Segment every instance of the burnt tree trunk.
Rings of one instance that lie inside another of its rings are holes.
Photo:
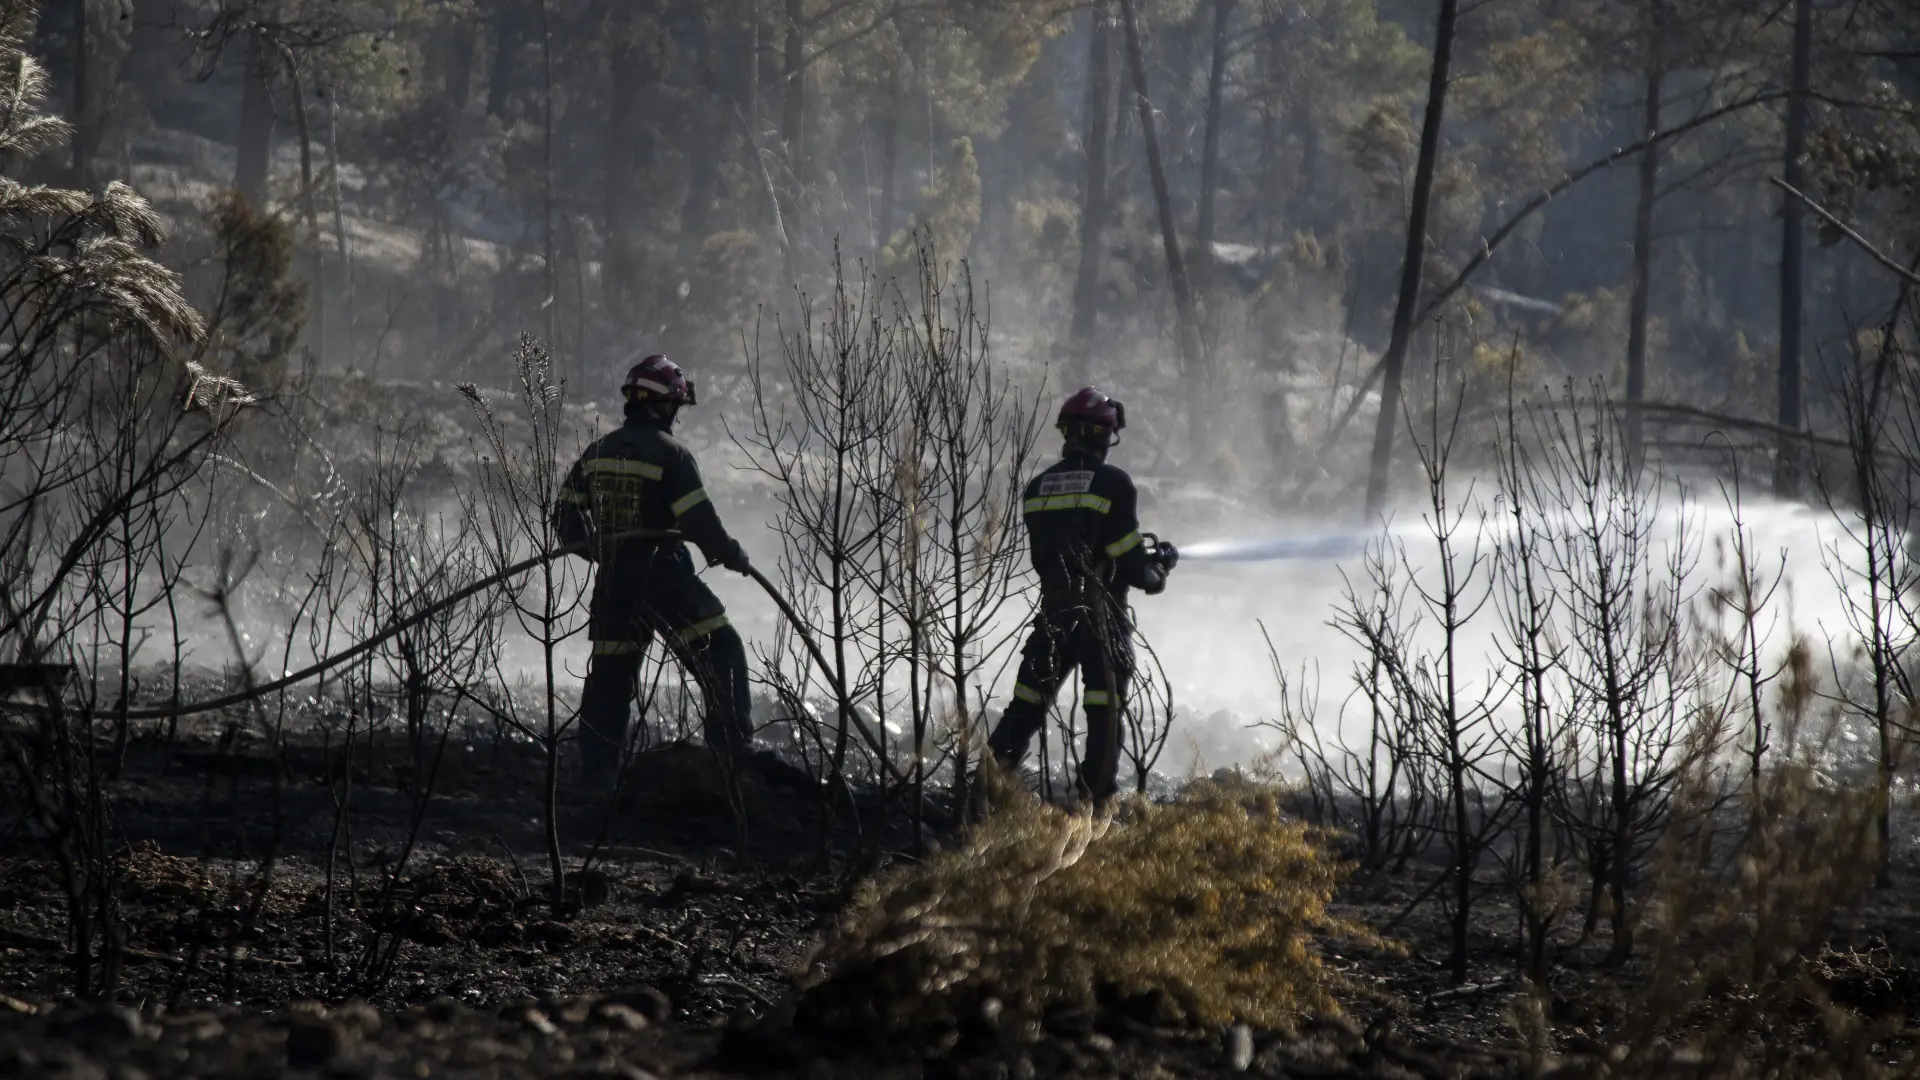
[[[444,99],[449,117],[458,117],[464,113],[471,100],[476,36],[475,28],[471,22],[463,19],[450,30],[445,41],[443,54],[444,76]]]
[[[1197,450],[1204,440],[1197,422],[1209,388],[1198,328],[1195,300],[1182,255],[1146,77],[1135,0],[1120,0],[1128,61],[1170,281],[1175,300],[1177,344],[1187,385],[1187,418],[1193,445]]]
[[[1096,0],[1091,9],[1090,48],[1084,115],[1086,152],[1080,218],[1079,257],[1074,285],[1070,352],[1067,382],[1077,387],[1091,381],[1090,353],[1097,325],[1102,236],[1108,212],[1109,111],[1112,95],[1111,50],[1111,7],[1105,0]]]
[[[875,223],[875,247],[886,244],[891,236],[895,212],[896,184],[899,159],[899,145],[906,88],[901,63],[897,60],[890,66],[888,80],[888,99],[882,119],[880,194],[878,217]]]
[[[1290,203],[1295,221],[1310,222],[1314,220],[1319,189],[1318,180],[1321,174],[1323,154],[1322,126],[1316,122],[1311,108],[1305,100],[1298,100],[1290,105],[1293,129],[1300,142],[1297,177]]]
[[[542,174],[544,302],[548,347],[557,359],[562,355],[559,334],[560,311],[558,290],[557,207],[555,161],[555,85],[553,62],[553,41],[549,0],[537,0],[537,25],[541,57],[542,144],[543,168]]]
[[[718,43],[704,13],[683,24],[684,44],[675,47],[699,58],[701,87],[718,101],[736,94],[745,99],[745,118],[750,130],[756,116],[758,26],[736,27],[720,35]],[[725,141],[717,137],[698,137],[689,117],[679,118],[674,129],[680,144],[687,147],[687,188],[681,208],[678,250],[682,264],[690,266],[710,232],[711,212],[720,178]],[[717,64],[714,57],[743,51],[748,58],[743,86],[729,82],[733,71]],[[747,138],[749,153],[754,139]]]
[[[803,0],[786,0],[782,54],[782,107],[780,132],[794,180],[798,180],[804,173],[806,104],[805,89],[805,33]]]
[[[1219,154],[1222,120],[1225,73],[1228,57],[1228,28],[1235,0],[1214,0],[1210,67],[1202,153],[1196,227],[1193,244],[1193,256],[1203,287],[1211,285],[1213,258],[1212,245],[1215,237]]]
[[[518,53],[523,44],[526,28],[525,0],[493,0],[491,11],[493,50],[488,79],[487,112],[489,116],[503,116],[516,85]]]
[[[1429,95],[1424,116],[1413,188],[1398,296],[1388,346],[1382,362],[1383,382],[1366,492],[1366,514],[1370,520],[1384,509],[1402,398],[1402,380],[1421,288],[1432,190],[1436,168],[1460,0],[1441,0],[1430,76]]]
[[[604,209],[607,231],[605,276],[605,301],[609,312],[633,311],[643,298],[639,226],[652,204],[644,197],[638,181],[652,156],[650,129],[646,122],[646,108],[658,70],[651,42],[644,40],[645,27],[631,4],[614,7],[609,22],[609,88]]]
[[[321,238],[314,178],[312,133],[302,80],[292,52],[283,46],[282,57],[291,86],[299,144],[301,176],[301,200],[307,240],[311,246],[312,312],[307,331],[315,356],[324,362],[328,355],[326,284],[324,253]]]
[[[1276,237],[1279,200],[1272,194],[1279,190],[1279,122],[1277,96],[1275,92],[1277,63],[1273,32],[1262,33],[1257,49],[1261,83],[1263,90],[1259,97],[1260,168],[1261,189],[1268,195],[1258,200],[1260,233],[1263,246],[1271,248]],[[1302,108],[1296,102],[1292,108]]]
[[[1797,431],[1802,425],[1802,360],[1804,256],[1804,209],[1799,200],[1790,196],[1784,198],[1779,315],[1778,426]],[[1791,76],[1791,94],[1786,117],[1784,179],[1797,190],[1805,190],[1803,159],[1806,149],[1811,71],[1812,0],[1795,0],[1795,21]],[[1799,447],[1791,437],[1783,436],[1778,444],[1775,463],[1774,490],[1776,496],[1790,498],[1798,493],[1800,474]]]
[[[1654,214],[1660,165],[1660,149],[1658,143],[1650,143],[1640,156],[1633,244],[1632,289],[1626,371],[1626,409],[1625,422],[1629,462],[1637,469],[1643,457],[1642,417],[1638,407],[1646,398],[1646,370]],[[1644,137],[1650,139],[1660,130],[1664,72],[1658,52],[1658,24],[1650,20],[1643,120]]]
[[[271,80],[272,62],[263,43],[254,37],[248,44],[245,66],[235,185],[242,197],[256,210],[265,208],[269,174],[272,136],[275,120],[271,98]]]
[[[786,277],[791,282],[798,277],[799,233],[799,209],[807,174],[805,36],[803,0],[785,0],[784,37],[782,49],[782,105],[780,134],[783,142],[788,171],[785,182],[778,185],[778,202],[787,238],[784,248]]]

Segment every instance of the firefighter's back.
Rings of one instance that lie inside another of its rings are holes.
[[[628,423],[590,445],[580,458],[580,471],[595,526],[602,534],[654,528],[671,528],[672,516],[662,490],[662,481],[679,445],[662,431]]]
[[[1041,580],[1043,597],[1078,595],[1091,586],[1106,588],[1112,576],[1112,556],[1109,551],[1117,523],[1113,512],[1119,506],[1131,515],[1134,489],[1130,476],[1122,469],[1087,457],[1068,457],[1036,475],[1026,487],[1022,510],[1029,532],[1032,563]]]

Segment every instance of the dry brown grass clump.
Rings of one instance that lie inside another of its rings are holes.
[[[1648,954],[1627,985],[1626,1005],[1606,1053],[1574,1074],[1621,1078],[1910,1077],[1920,1074],[1907,1014],[1912,959],[1872,945],[1872,927],[1891,920],[1865,917],[1880,856],[1873,827],[1877,806],[1873,793],[1841,786],[1800,760],[1783,762],[1766,776],[1764,791],[1750,802],[1745,828],[1732,837],[1711,818],[1694,811],[1682,818],[1700,823],[1666,837],[1657,864],[1657,887],[1646,915]],[[1712,794],[1697,787],[1683,793],[1696,801]]]
[[[1329,992],[1337,980],[1310,948],[1314,933],[1366,938],[1366,932],[1328,916],[1326,905],[1346,870],[1323,850],[1307,826],[1280,817],[1274,791],[1246,785],[1197,784],[1171,805],[1134,804],[1118,823],[1069,814],[1001,786],[997,810],[956,848],[872,882],[802,975],[799,1012],[807,1022],[840,1029],[952,1029],[983,1015],[1004,1029],[1039,1021],[1052,1009],[1122,1004],[1164,1020],[1213,1025],[1235,1020],[1283,1029],[1304,1012],[1336,1009]]]

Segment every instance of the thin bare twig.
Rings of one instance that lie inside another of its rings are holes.
[[[1818,202],[1780,177],[1769,176],[1768,181],[1799,201],[1852,242],[1879,264],[1910,283],[1920,285],[1920,275],[1884,253]]]

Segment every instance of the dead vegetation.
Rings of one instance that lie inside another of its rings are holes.
[[[1050,1014],[1118,1010],[1145,1024],[1215,1027],[1239,1021],[1270,1029],[1289,1029],[1304,1012],[1335,1012],[1338,980],[1316,952],[1316,938],[1372,939],[1368,931],[1331,916],[1325,908],[1346,871],[1323,851],[1309,827],[1280,815],[1274,791],[1238,784],[1198,783],[1164,806],[1136,801],[1118,820],[1062,811],[1011,789],[1002,778],[996,811],[953,848],[870,881],[799,980],[798,1018],[831,1031],[914,1031],[933,1050],[950,1049],[968,1027],[1001,1030],[1035,1039]]]
[[[1367,732],[1352,746],[1322,736],[1299,693],[1280,722],[1305,778],[1299,793],[1221,778],[1104,821],[1056,809],[999,779],[991,818],[955,829],[1024,576],[1012,517],[1045,410],[995,353],[969,271],[916,244],[916,282],[847,275],[730,388],[754,417],[740,438],[780,505],[781,572],[834,661],[821,679],[789,636],[763,659],[801,770],[737,799],[689,732],[684,681],[654,667],[625,791],[597,801],[569,791],[574,705],[565,647],[581,631],[579,565],[551,563],[423,626],[395,626],[433,599],[553,547],[546,512],[584,414],[563,408],[564,370],[539,342],[522,339],[511,403],[470,387],[479,440],[412,418],[387,384],[293,372],[304,309],[286,223],[224,203],[203,317],[152,250],[158,219],[123,185],[93,194],[0,180],[0,306],[9,316],[0,386],[0,640],[25,692],[0,704],[7,831],[0,1070],[251,1075],[292,1070],[513,1075],[693,1068],[755,1045],[713,1033],[654,1036],[676,1002],[682,1018],[852,1045],[910,1071],[928,1058],[1027,1073],[1133,1075],[1226,1068],[1277,1075],[1894,1076],[1917,1071],[1907,1022],[1920,959],[1898,873],[1895,821],[1914,728],[1913,456],[1920,413],[1905,300],[1844,364],[1848,455],[1808,460],[1845,532],[1829,564],[1849,625],[1824,642],[1775,635],[1767,612],[1782,573],[1746,534],[1733,461],[1731,581],[1693,588],[1703,535],[1665,515],[1668,488],[1600,387],[1507,416],[1495,436],[1496,502],[1462,498],[1448,463],[1470,460],[1498,354],[1436,360],[1417,452],[1428,492],[1425,534],[1376,547],[1335,626],[1368,652],[1353,677]],[[0,3],[0,95],[12,98],[0,148],[23,156],[61,131],[32,107],[46,86],[23,50],[32,5]],[[193,712],[185,621],[217,629],[225,708],[198,741],[175,730]],[[1127,720],[1142,789],[1177,713],[1165,674]],[[373,642],[312,687],[262,689],[262,674]],[[504,659],[507,641],[538,644],[537,677]],[[249,602],[278,622],[262,642],[242,627]],[[1476,620],[1498,623],[1493,655],[1470,638]],[[254,1013],[195,1011],[212,1001],[251,1002]],[[641,979],[662,989],[578,998]],[[167,677],[142,680],[157,646]]]

